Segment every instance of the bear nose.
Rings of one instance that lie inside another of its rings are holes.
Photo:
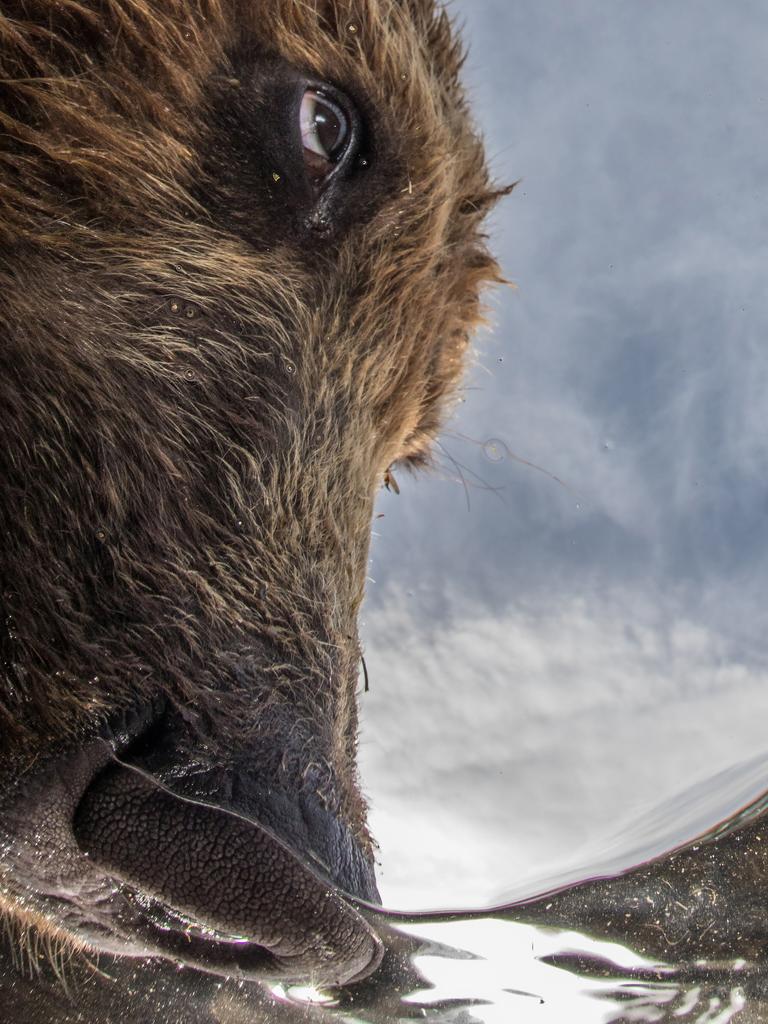
[[[275,836],[255,822],[230,811],[173,794],[144,773],[124,764],[109,766],[88,788],[76,811],[73,826],[78,846],[107,874],[167,906],[190,927],[230,948],[234,961],[246,962],[253,945],[270,953],[266,975],[301,978],[311,975],[327,984],[343,984],[369,975],[382,960],[382,943],[358,912],[331,886],[316,875]]]

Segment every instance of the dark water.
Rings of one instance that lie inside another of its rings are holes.
[[[377,914],[372,917],[387,939],[388,957],[381,976],[323,1006],[317,1020],[375,1021],[425,1019],[442,1022],[563,1021],[588,1022],[652,1021],[741,1022],[767,1020],[765,959],[768,921],[764,895],[768,876],[768,825],[765,796],[690,845],[615,877],[600,877],[527,901],[485,912],[411,917]],[[278,993],[286,1001],[323,997],[300,990]]]
[[[118,1020],[128,1024],[151,1017],[160,1024],[194,1020],[200,1024],[371,1022],[377,1024],[422,1020],[451,1024],[500,1024],[514,1021],[589,1024],[638,1021],[702,1024],[750,1023],[768,1019],[768,974],[765,963],[768,922],[764,895],[768,878],[768,795],[687,846],[617,876],[594,878],[535,898],[476,913],[396,914],[373,908],[361,908],[384,940],[386,952],[382,967],[368,980],[336,992],[220,979],[151,962],[101,959],[89,974],[82,964],[60,966],[58,977],[38,975],[34,999],[51,998],[51,1019],[67,1023]],[[7,1015],[27,984],[0,973],[0,1006]]]

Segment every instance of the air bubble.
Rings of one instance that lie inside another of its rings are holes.
[[[504,461],[506,453],[506,446],[504,442],[496,438],[491,438],[486,441],[483,446],[483,453],[487,460],[493,463],[500,463]]]

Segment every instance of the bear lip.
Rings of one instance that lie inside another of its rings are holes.
[[[133,938],[146,937],[150,946],[162,955],[213,972],[240,976],[257,975],[294,980],[309,977],[334,985],[350,983],[371,973],[380,963],[384,951],[379,937],[343,896],[262,824],[225,808],[178,795],[141,770],[120,762],[106,767],[87,789],[73,817],[73,832],[78,845],[94,864],[119,884],[119,895],[139,912],[129,929]]]
[[[96,732],[76,746],[72,743],[53,752],[43,760],[36,760],[16,772],[12,784],[0,795],[0,849],[3,855],[3,881],[11,891],[18,891],[46,909],[60,900],[65,911],[69,903],[102,902],[108,894],[75,842],[71,826],[75,811],[83,795],[106,766],[119,757],[158,720],[165,707],[164,700],[122,710],[109,718]]]
[[[217,908],[210,892],[204,906],[196,907],[194,898],[181,907],[128,872],[116,872],[82,842],[78,827],[86,802],[96,800],[104,779],[132,780],[158,791],[158,781],[122,759],[152,740],[153,731],[166,711],[156,704],[116,716],[91,740],[35,767],[0,804],[0,841],[9,870],[4,879],[9,889],[39,911],[62,933],[94,950],[112,955],[135,957],[157,956],[216,975],[298,981],[310,976],[329,985],[348,984],[366,976],[378,967],[383,955],[381,940],[331,882],[262,826],[239,815],[164,791],[168,800],[192,805],[195,814],[211,814],[215,821],[234,819],[239,830],[251,829],[259,842],[267,844],[265,857],[275,863],[275,849],[288,895],[277,912],[253,911],[254,931],[264,934],[244,934],[244,929],[213,920]],[[312,935],[303,934],[301,916],[329,906],[328,921]],[[293,930],[281,931],[281,921],[294,914]],[[295,895],[300,889],[307,895],[303,904]],[[226,896],[228,881],[226,875],[221,895]]]

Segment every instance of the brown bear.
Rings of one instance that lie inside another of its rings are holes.
[[[102,953],[160,1021],[158,965],[182,963],[213,976],[304,978],[340,985],[369,975],[382,959],[379,938],[342,893],[376,902],[371,840],[356,771],[356,691],[361,653],[355,621],[363,594],[374,495],[392,464],[423,465],[461,372],[483,285],[500,276],[482,235],[481,219],[496,199],[459,82],[462,53],[447,15],[433,0],[5,0],[0,15],[0,405],[2,677],[0,684],[0,902],[8,924],[0,993],[15,1001],[14,1020],[69,1020],[65,994],[46,980],[44,958]]]

